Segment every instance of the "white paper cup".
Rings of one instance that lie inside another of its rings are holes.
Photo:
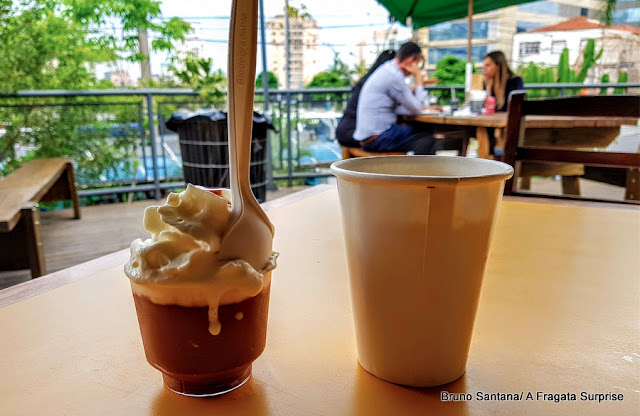
[[[481,159],[435,156],[382,156],[344,160],[332,164],[331,171],[337,178],[349,269],[352,302],[359,362],[365,370],[384,380],[409,386],[424,387],[445,384],[458,378],[464,373],[484,270],[505,181],[513,175],[513,169],[504,163]]]

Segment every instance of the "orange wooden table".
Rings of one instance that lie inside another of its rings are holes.
[[[601,205],[566,205],[509,199],[502,204],[484,282],[466,375],[449,385],[426,389],[408,388],[384,382],[365,372],[356,361],[345,257],[336,190],[325,185],[270,203],[269,215],[276,227],[275,247],[282,253],[273,277],[267,346],[263,355],[254,363],[254,375],[246,385],[220,398],[200,399],[179,396],[163,388],[161,374],[146,363],[129,286],[121,268],[128,255],[126,250],[4,290],[0,292],[0,375],[0,415],[347,415],[636,415],[640,413],[640,211],[634,208],[613,208]],[[526,396],[531,392],[533,401],[478,400],[485,394],[511,393]],[[581,393],[622,395],[623,401],[581,401]],[[469,393],[471,401],[453,402],[441,401],[442,392]],[[553,401],[564,393],[576,394],[576,401]]]
[[[626,117],[577,117],[555,116],[528,116],[525,120],[525,126],[527,130],[525,136],[525,146],[551,146],[569,148],[591,147],[604,148],[610,144],[619,134],[621,125],[637,125],[638,119]],[[475,127],[475,136],[478,141],[478,157],[489,158],[489,140],[487,128],[504,128],[507,122],[506,113],[497,113],[492,115],[479,115],[459,116],[432,114],[423,114],[410,118],[416,121],[424,123],[453,127]]]

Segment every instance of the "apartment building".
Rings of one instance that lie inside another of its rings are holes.
[[[621,24],[628,25],[636,27],[640,27],[640,0],[617,0],[616,7],[613,13],[613,23],[617,24]]]
[[[131,78],[130,74],[126,71],[120,70],[109,71],[104,73],[104,79],[110,80],[115,86],[124,87],[128,87],[136,85]]]
[[[358,62],[363,61],[368,64],[373,63],[379,54],[383,51],[389,49],[393,49],[397,50],[402,44],[410,39],[411,34],[409,29],[398,25],[391,25],[384,29],[374,30],[370,37],[362,38],[358,44],[358,49],[356,57]]]
[[[302,88],[308,83],[319,70],[319,65],[317,61],[318,51],[318,28],[316,19],[306,19],[289,17],[289,66],[290,70],[289,79],[289,87],[293,89]],[[267,50],[269,70],[275,74],[278,80],[280,88],[286,88],[286,68],[287,68],[285,43],[285,15],[279,15],[267,21],[267,34],[268,46]]]
[[[602,7],[602,2],[598,0],[544,0],[507,7],[484,13],[473,15],[473,27],[472,58],[476,65],[480,65],[483,58],[487,53],[496,50],[502,50],[509,59],[513,54],[513,38],[518,33],[555,24],[574,17],[583,16],[594,18]],[[467,57],[467,47],[468,19],[463,19],[439,24],[419,30],[417,35],[418,41],[423,47],[428,70],[434,70],[437,62],[447,55],[452,55],[466,61]]]

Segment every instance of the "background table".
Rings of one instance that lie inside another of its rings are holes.
[[[161,374],[146,363],[128,281],[121,270],[127,250],[2,291],[0,298],[0,337],[0,415],[150,415],[264,415],[391,415],[414,414],[462,415],[637,415],[640,404],[640,333],[639,329],[640,211],[596,206],[546,204],[508,200],[502,204],[488,265],[466,375],[449,385],[427,389],[413,389],[387,383],[368,374],[357,364],[337,192],[332,187],[320,187],[273,202],[269,214],[276,227],[275,247],[282,253],[273,277],[267,348],[255,363],[253,376],[246,385],[227,395],[212,399],[196,399],[177,395],[163,388]],[[530,393],[577,393],[578,402],[527,401],[476,401],[476,393]],[[624,394],[623,402],[581,402],[579,392]],[[473,402],[440,402],[440,393],[444,391],[472,393]]]
[[[550,146],[568,148],[590,147],[605,148],[619,135],[621,125],[636,125],[638,120],[634,118],[622,117],[615,118],[593,117],[536,116],[526,116],[525,121],[525,146]],[[507,122],[506,113],[497,113],[492,115],[446,116],[435,114],[424,114],[414,117],[414,120],[419,122],[459,128],[463,126],[475,128],[475,136],[478,141],[478,157],[489,158],[489,141],[487,128],[504,128]]]

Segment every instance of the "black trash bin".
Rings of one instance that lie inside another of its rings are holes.
[[[168,129],[178,133],[183,163],[185,182],[212,188],[229,187],[229,178],[227,113],[216,110],[200,110],[198,111],[180,111],[173,113],[171,117],[165,124]],[[270,119],[254,111],[251,152],[250,180],[253,194],[259,202],[264,202],[266,198],[267,178],[267,135],[268,129],[275,130]]]

